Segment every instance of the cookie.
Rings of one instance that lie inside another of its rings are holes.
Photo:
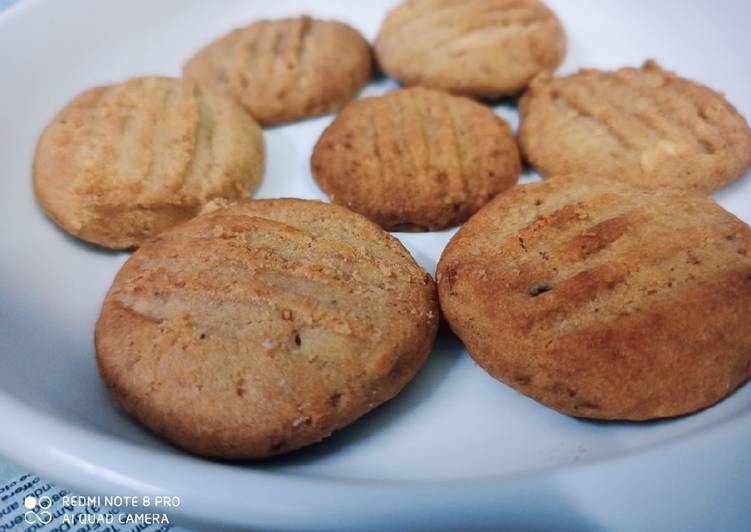
[[[424,363],[436,336],[438,315],[437,298],[432,278],[418,266],[400,242],[364,218],[341,207],[306,200],[282,199],[274,200],[249,200],[200,216],[143,244],[122,267],[105,299],[95,334],[97,359],[101,377],[120,407],[157,434],[194,454],[227,459],[257,458],[283,453],[318,441],[396,395]]]
[[[473,97],[494,98],[519,92],[539,73],[553,70],[562,62],[567,47],[564,30],[553,12],[537,0],[407,0],[388,13],[383,23],[374,46],[375,56],[382,70],[405,85],[423,85]]]
[[[204,204],[216,198],[236,199],[250,195],[259,184],[264,168],[264,144],[261,130],[248,113],[230,99],[201,88],[192,82],[162,77],[144,77],[85,91],[62,109],[46,128],[39,139],[33,164],[33,183],[38,202],[49,217],[67,232],[88,242],[115,249],[124,249],[139,245],[143,240],[196,215]]]
[[[662,190],[651,191],[601,178],[561,177],[543,182],[516,187],[490,203],[460,229],[441,256],[437,276],[441,307],[453,330],[461,337],[474,360],[494,377],[534,399],[565,414],[591,418],[637,420],[675,416],[696,411],[720,401],[751,376],[751,329],[747,326],[751,308],[751,229],[706,196]]]
[[[651,188],[664,187],[708,193],[740,177],[751,166],[751,132],[744,118],[719,94],[708,88],[665,71],[652,61],[647,61],[642,68],[624,68],[614,71],[584,70],[569,76],[537,79],[520,100],[521,125],[519,137],[522,150],[527,160],[544,175],[550,177],[563,174],[598,175]]]
[[[520,159],[513,135],[508,125],[490,109],[471,100],[424,88],[412,88],[392,92],[382,97],[369,98],[352,103],[339,113],[317,142],[311,158],[312,172],[319,185],[334,202],[359,212],[389,230],[435,230],[463,222],[498,193],[513,185],[520,174]]]
[[[293,19],[263,20],[233,31],[203,48],[186,63],[183,69],[183,76],[212,88],[237,100],[263,125],[275,125],[334,111],[355,97],[360,88],[371,78],[371,47],[358,31],[341,22],[318,20],[305,16]]]

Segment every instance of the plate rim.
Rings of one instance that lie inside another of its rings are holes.
[[[44,440],[37,431],[15,431],[0,440],[0,454],[43,477],[62,482],[68,487],[102,495],[179,495],[183,501],[179,509],[168,513],[180,521],[218,525],[248,526],[247,512],[253,513],[254,525],[304,529],[311,526],[339,527],[343,524],[355,527],[369,516],[384,516],[408,499],[412,505],[411,513],[434,511],[434,498],[440,497],[445,511],[466,509],[492,496],[503,494],[516,504],[529,505],[532,491],[544,481],[558,481],[570,488],[587,478],[606,485],[610,477],[640,468],[663,473],[648,480],[670,486],[669,471],[676,466],[663,457],[680,453],[701,457],[721,442],[740,446],[751,439],[751,412],[739,412],[709,426],[660,442],[612,456],[553,466],[533,471],[495,477],[444,479],[437,480],[345,479],[248,470],[248,463],[238,465],[201,459],[185,453],[160,456],[159,451],[65,423],[0,390],[0,419],[23,419],[29,426],[42,427],[56,434],[56,442]],[[232,482],[237,487],[249,488],[263,481],[263,490],[254,491],[254,501],[246,503],[239,514],[234,500],[222,497],[207,482],[203,492],[186,491],[180,480],[181,465],[189,460],[215,483]],[[128,450],[137,453],[142,461],[136,469],[129,459],[112,459],[117,455],[129,456]],[[76,451],[84,438],[89,458],[84,460]],[[281,509],[279,500],[295,501]],[[207,517],[209,509],[222,517]],[[598,500],[603,494],[593,493],[590,498]],[[335,506],[338,513],[332,516],[331,511]],[[751,453],[746,454],[751,466]]]

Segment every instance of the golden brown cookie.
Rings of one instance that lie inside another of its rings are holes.
[[[353,102],[339,113],[317,142],[311,160],[312,172],[318,183],[333,201],[362,214],[389,230],[435,230],[463,222],[498,193],[513,185],[520,174],[520,159],[513,135],[508,125],[490,109],[471,100],[424,88],[412,88],[392,92],[382,97],[370,98]]]
[[[264,145],[261,130],[248,113],[230,99],[201,88],[192,82],[162,77],[145,77],[85,91],[62,109],[47,127],[39,140],[33,165],[34,188],[38,201],[49,217],[69,233],[89,242],[116,249],[137,246],[145,239],[196,215],[204,204],[215,198],[237,199],[251,194],[259,184],[264,169]]]
[[[371,77],[371,47],[358,31],[341,22],[318,20],[305,16],[293,19],[263,20],[234,31],[204,47],[184,65],[183,75],[232,97],[240,103],[263,125],[275,125],[333,111],[350,101]]]
[[[494,377],[542,403],[570,415],[594,418],[640,420],[685,414],[715,404],[751,377],[751,229],[706,196],[647,190],[601,178],[559,177],[545,182],[519,186],[495,199],[463,226],[444,251],[437,272],[441,307],[453,330],[461,337],[473,358]]]
[[[555,15],[543,4],[537,0],[407,0],[388,13],[383,23],[374,46],[375,55],[380,66],[385,73],[406,85],[421,85],[477,97],[492,98],[516,93],[525,87],[537,74],[555,69],[565,57],[566,41],[564,30]]]
[[[647,61],[642,68],[624,68],[614,71],[584,70],[570,76],[536,79],[520,101],[521,124],[519,137],[522,150],[527,160],[543,174],[550,177],[563,174],[597,175],[630,182],[649,188],[664,186],[708,193],[740,177],[751,164],[751,132],[744,118],[719,94],[708,88],[663,70],[652,61]]]
[[[282,199],[246,201],[200,216],[143,244],[121,268],[104,302],[95,337],[100,374],[119,406],[166,440],[199,455],[230,459],[256,458],[282,453],[319,441],[397,394],[425,362],[437,332],[438,310],[434,282],[396,239],[364,218],[344,208],[314,201]]]

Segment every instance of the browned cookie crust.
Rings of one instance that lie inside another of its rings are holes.
[[[173,443],[199,455],[231,459],[257,458],[282,453],[316,442],[397,394],[422,366],[434,342],[439,317],[434,282],[396,239],[364,218],[343,208],[314,201],[282,199],[247,201],[196,218],[145,243],[123,266],[105,299],[95,335],[99,373],[118,404],[147,427]]]
[[[394,91],[382,97],[364,99],[348,105],[324,132],[317,143],[311,159],[312,172],[317,182],[333,201],[362,214],[389,230],[435,230],[463,222],[497,194],[515,184],[520,172],[520,159],[513,135],[508,125],[490,109],[471,100],[424,88],[413,88]]]
[[[185,64],[183,71],[184,76],[204,84],[236,99],[263,125],[275,125],[333,111],[350,101],[371,76],[371,54],[369,44],[358,31],[341,22],[316,20],[306,16],[293,19],[264,20],[236,30],[206,46]]]
[[[196,215],[204,204],[216,198],[235,199],[250,195],[259,184],[264,169],[264,145],[261,130],[247,112],[229,98],[215,94],[188,81],[161,77],[134,78],[120,84],[94,88],[84,92],[63,108],[46,128],[39,140],[33,165],[34,190],[42,209],[64,230],[84,240],[110,248],[121,249],[137,246],[143,240]]]
[[[707,197],[645,190],[607,180],[562,178],[516,187],[490,203],[462,227],[442,255],[437,274],[442,312],[476,361],[493,376],[542,403],[570,415],[607,419],[642,420],[690,413],[719,401],[751,377],[751,229]]]
[[[709,193],[741,176],[751,164],[751,132],[744,118],[719,94],[706,87],[677,76],[649,61],[641,68],[623,68],[616,71],[583,70],[571,76],[536,79],[520,101],[521,123],[519,136],[522,150],[527,160],[543,174],[550,177],[563,174],[598,175],[653,188],[663,186]]]
[[[525,87],[537,73],[555,70],[565,56],[566,41],[564,31],[557,18],[547,7],[537,0],[407,0],[391,11],[384,21],[374,46],[376,57],[383,71],[406,85],[421,85],[466,95],[490,98],[516,93]]]

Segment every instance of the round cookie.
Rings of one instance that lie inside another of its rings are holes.
[[[423,365],[435,339],[438,319],[437,296],[432,278],[418,266],[400,242],[364,218],[341,207],[313,201],[282,199],[246,201],[200,216],[145,243],[129,259],[118,274],[104,302],[94,337],[100,375],[121,408],[159,435],[194,454],[229,459],[257,458],[283,453],[318,441],[396,395]]]
[[[416,87],[391,92],[382,97],[369,98],[353,102],[340,112],[318,140],[311,158],[312,172],[317,182],[333,201],[364,215],[389,230],[435,230],[463,222],[497,194],[515,183],[520,173],[520,158],[513,135],[508,125],[490,109],[469,99],[434,90]]]
[[[751,132],[744,118],[719,94],[708,88],[663,70],[652,61],[647,61],[642,68],[624,68],[614,71],[584,70],[570,76],[536,79],[520,101],[521,126],[519,136],[521,148],[527,160],[543,174],[550,177],[570,173],[585,176],[591,174],[634,183],[644,187],[668,187],[708,193],[740,177],[751,164]]]
[[[164,77],[145,77],[87,90],[63,108],[46,128],[39,139],[33,164],[33,183],[38,202],[51,219],[69,233],[88,242],[115,249],[124,249],[139,245],[143,240],[196,215],[206,203],[216,198],[235,199],[250,195],[259,184],[264,168],[264,144],[261,130],[248,113],[230,99],[201,88],[192,82]]]
[[[293,19],[263,20],[234,31],[204,47],[184,65],[183,75],[232,97],[242,105],[263,125],[275,125],[336,110],[355,97],[360,88],[371,78],[372,62],[369,44],[358,31],[341,22],[318,20],[305,16]]]
[[[747,326],[751,308],[751,229],[706,196],[646,190],[600,178],[561,177],[543,182],[516,187],[490,203],[461,228],[443,252],[437,274],[442,312],[478,364],[494,377],[546,405],[569,415],[606,419],[644,420],[690,413],[718,402],[751,377],[751,329]]]
[[[563,28],[553,12],[537,0],[407,0],[388,13],[382,25],[374,46],[376,58],[382,70],[405,85],[421,85],[475,97],[494,98],[519,92],[539,73],[553,70],[563,61],[566,49],[566,38]]]

